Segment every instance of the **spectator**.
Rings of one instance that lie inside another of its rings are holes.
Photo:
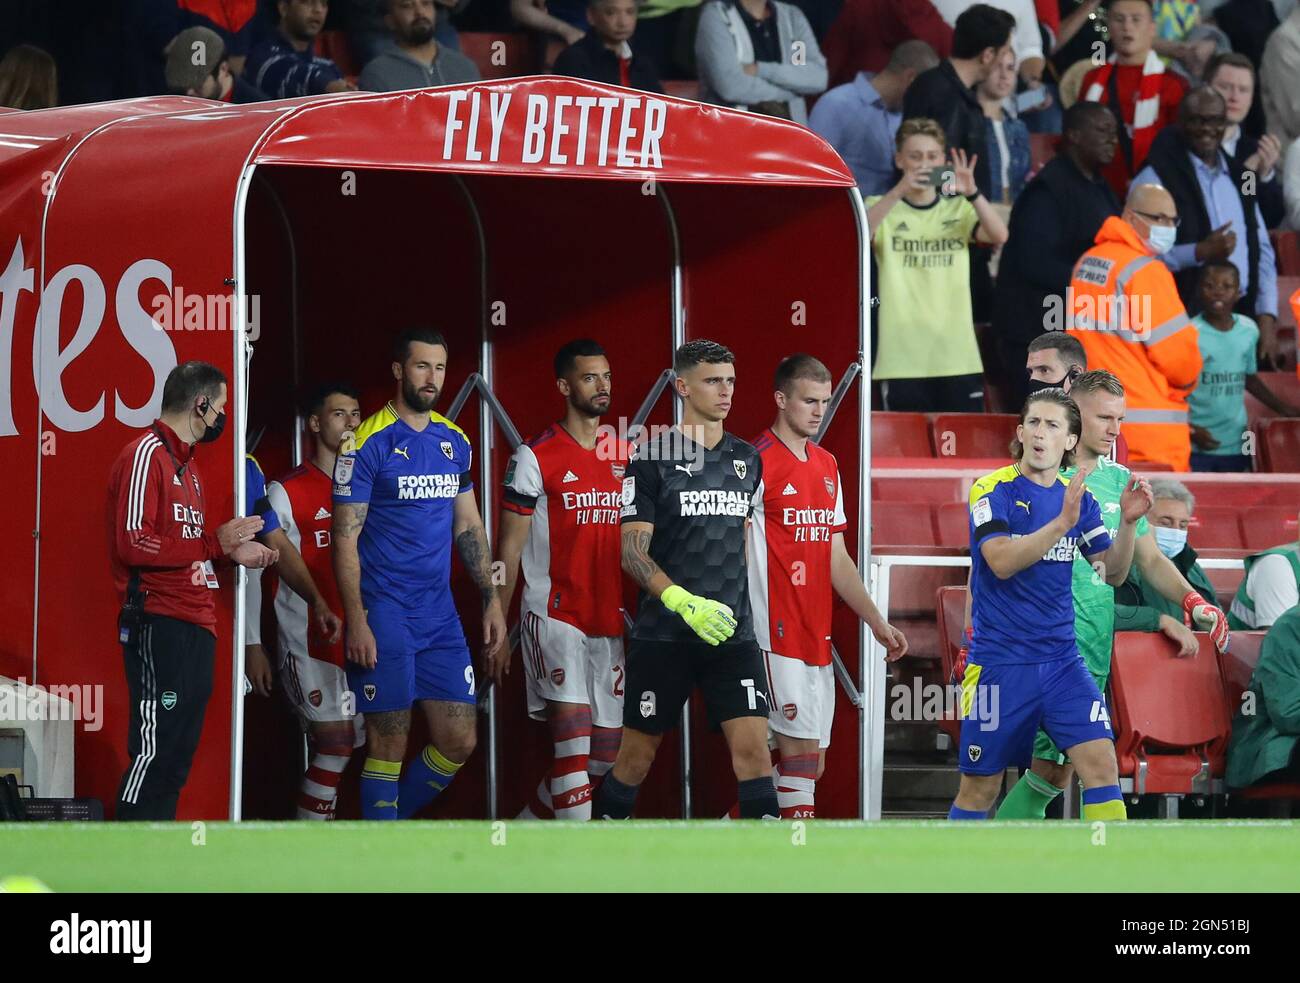
[[[1280,616],[1269,629],[1261,645],[1260,658],[1251,676],[1248,692],[1256,698],[1249,714],[1245,704],[1237,710],[1231,725],[1225,777],[1228,786],[1233,789],[1284,782],[1292,783],[1300,781],[1300,674],[1300,609],[1293,607]]]
[[[1030,166],[1029,133],[1025,123],[1007,111],[1008,101],[1016,88],[1015,55],[1007,50],[999,59],[990,75],[976,86],[977,96],[985,116],[986,140],[990,161],[991,189],[990,200],[1008,206],[1017,198],[1024,186]]]
[[[886,195],[867,198],[868,224],[879,271],[879,347],[872,377],[881,381],[885,410],[981,412],[983,400],[982,367],[970,305],[970,262],[968,245],[973,235],[979,241],[997,246],[1006,240],[1007,230],[997,212],[975,185],[973,163],[958,147],[952,150],[951,174],[945,175],[945,143],[943,131],[934,120],[908,118],[899,127],[895,163],[904,176]],[[941,195],[936,185],[950,175],[955,195]]]
[[[52,108],[58,105],[57,71],[54,59],[45,51],[32,45],[20,44],[9,50],[0,61],[0,107],[24,111]]]
[[[899,127],[904,93],[918,74],[937,65],[939,58],[925,41],[905,41],[895,49],[885,69],[876,74],[861,71],[854,81],[833,88],[818,100],[810,115],[810,127],[826,139],[849,165],[863,197],[884,194],[894,183],[895,136]]]
[[[249,53],[244,75],[246,81],[273,99],[347,91],[356,87],[346,81],[334,63],[313,53],[315,41],[321,30],[328,10],[328,0],[278,0],[277,7],[280,18],[276,37],[255,46]]]
[[[1270,627],[1286,612],[1300,603],[1300,543],[1291,542],[1248,556],[1244,560],[1245,574],[1232,603],[1229,613],[1229,627],[1234,630],[1256,630]]]
[[[265,100],[265,95],[234,74],[225,51],[224,40],[214,31],[204,27],[191,27],[176,36],[166,50],[165,77],[168,89],[173,94],[189,95],[231,103],[246,104]]]
[[[513,18],[522,27],[540,34],[557,36],[568,45],[574,44],[587,33],[587,23],[585,13],[585,0],[510,0],[510,11]]]
[[[1243,393],[1249,392],[1274,412],[1284,416],[1300,416],[1300,411],[1278,398],[1256,374],[1256,348],[1260,330],[1250,317],[1232,312],[1240,291],[1239,272],[1231,262],[1216,259],[1201,266],[1198,284],[1198,306],[1202,313],[1194,319],[1203,366],[1200,382],[1188,398],[1193,449],[1191,463],[1194,471],[1241,472],[1252,471],[1252,456],[1243,452],[1248,420]]]
[[[1188,471],[1190,450],[1186,394],[1194,385],[1202,368],[1195,328],[1191,326],[1170,271],[1156,259],[1172,243],[1179,217],[1171,195],[1159,186],[1134,184],[1122,215],[1106,219],[1096,238],[1096,245],[1084,253],[1076,266],[1070,286],[1069,330],[1083,345],[1092,366],[1110,366],[1125,387],[1127,395],[1126,433],[1131,460],[1164,462],[1177,471]]]
[[[701,10],[695,49],[703,101],[738,107],[807,124],[806,96],[824,92],[827,82],[826,63],[805,16],[797,7],[779,0],[711,0]]]
[[[1014,19],[1014,27],[1011,40],[1014,51],[1014,65],[1029,88],[1038,88],[1041,84],[1045,63],[1041,32],[1033,0],[994,0],[989,5],[1010,14]],[[974,5],[973,0],[931,0],[946,22],[955,26],[958,16]]]
[[[389,0],[353,0],[344,7],[342,23],[353,58],[363,67],[379,55],[395,48],[392,31],[387,21]],[[434,37],[440,47],[460,50],[459,35],[451,18],[469,7],[470,0],[435,0],[436,15]]]
[[[1156,38],[1153,44],[1154,50],[1166,60],[1169,67],[1193,82],[1201,79],[1210,59],[1218,52],[1231,50],[1225,33],[1212,26],[1202,23],[1199,0],[1153,0],[1153,17],[1156,27]]]
[[[1255,173],[1255,191],[1267,229],[1278,228],[1286,216],[1282,183],[1278,178],[1277,168],[1283,148],[1276,136],[1266,133],[1257,138],[1244,132],[1245,122],[1255,107],[1256,69],[1244,55],[1229,52],[1214,57],[1206,69],[1205,82],[1221,95],[1226,103],[1228,126],[1225,131],[1222,147],[1230,162],[1242,170]]]
[[[1284,223],[1286,228],[1300,232],[1300,138],[1296,138],[1287,150],[1284,165],[1284,174],[1282,182],[1284,195],[1285,218]]]
[[[1118,198],[1125,197],[1130,181],[1141,169],[1157,133],[1175,120],[1178,106],[1187,90],[1187,83],[1175,73],[1166,71],[1164,63],[1153,49],[1156,27],[1150,0],[1112,0],[1106,17],[1113,52],[1105,65],[1094,68],[1085,75],[1082,85],[1083,100],[1107,104],[1123,125],[1120,131],[1120,152],[1106,170],[1106,176]]]
[[[662,93],[663,89],[653,64],[649,59],[635,54],[630,44],[638,23],[636,0],[589,0],[587,14],[592,30],[576,43],[565,49],[557,58],[553,69],[554,73],[653,92]]]
[[[954,151],[961,149],[974,165],[977,188],[987,197],[991,191],[991,175],[986,150],[984,114],[973,88],[990,74],[998,61],[1009,48],[1015,21],[1010,14],[984,4],[975,4],[960,14],[956,22],[951,57],[936,67],[920,74],[906,92],[903,109],[904,118],[934,118],[944,131],[948,147]]]
[[[1061,22],[1051,52],[1051,60],[1058,76],[1063,76],[1068,69],[1079,61],[1093,58],[1099,42],[1104,45],[1109,37],[1105,15],[1098,13],[1102,0],[1060,0],[1058,8],[1061,15]]]
[[[951,54],[953,31],[929,0],[845,0],[842,12],[829,31],[824,45],[830,82],[836,86],[851,82],[860,71],[879,72],[885,68],[894,50],[904,42],[913,39],[926,41],[942,59]]]
[[[1215,599],[1215,590],[1207,575],[1197,561],[1197,554],[1188,542],[1188,531],[1195,507],[1195,498],[1181,482],[1167,478],[1152,478],[1151,484],[1155,502],[1146,516],[1159,551],[1170,560],[1191,588],[1207,599]],[[1186,630],[1182,605],[1178,600],[1166,598],[1143,577],[1140,563],[1134,563],[1124,584],[1115,589],[1115,631],[1161,632],[1177,642],[1182,642]]]
[[[1260,67],[1260,81],[1268,131],[1279,137],[1283,144],[1288,144],[1300,137],[1300,5],[1298,5],[1268,39]]]
[[[1026,380],[1017,368],[1025,364],[1026,345],[1045,328],[1064,331],[1065,300],[1075,262],[1093,243],[1106,218],[1119,215],[1122,207],[1101,172],[1114,157],[1118,144],[1118,126],[1112,113],[1103,105],[1078,101],[1065,112],[1061,154],[1047,163],[1022,192],[1011,212],[1009,239],[1001,254],[995,296],[993,329],[1006,371],[1011,405],[1020,405],[1027,394]]]
[[[441,46],[435,38],[436,0],[390,0],[386,22],[392,32],[395,46],[392,50],[382,52],[365,66],[358,81],[358,88],[366,91],[387,92],[475,81],[479,80],[480,74],[475,63],[456,49]]]
[[[1030,342],[1025,357],[1026,396],[1048,388],[1060,388],[1068,394],[1072,388],[1074,380],[1087,371],[1087,356],[1080,341],[1063,331],[1049,331],[1039,335]]]
[[[1279,25],[1278,14],[1271,0],[1227,0],[1213,9],[1212,14],[1215,23],[1227,36],[1232,51],[1239,53],[1247,58],[1258,72],[1268,38]]]
[[[1265,357],[1275,361],[1279,351],[1276,328],[1278,305],[1277,270],[1274,251],[1252,190],[1240,171],[1226,158],[1221,146],[1227,124],[1225,100],[1214,90],[1204,85],[1188,95],[1181,106],[1178,127],[1162,132],[1153,144],[1147,163],[1136,179],[1139,184],[1160,184],[1170,191],[1181,220],[1176,231],[1175,245],[1161,255],[1164,264],[1173,272],[1184,304],[1195,311],[1197,266],[1212,259],[1227,259],[1246,274],[1246,283],[1236,310],[1254,318],[1260,329],[1261,350]]]

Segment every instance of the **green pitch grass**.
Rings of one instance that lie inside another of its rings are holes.
[[[26,824],[0,827],[0,876],[34,875],[55,891],[747,891],[1115,891],[1295,891],[1300,884],[1300,823],[1211,821],[1111,823],[1096,831],[1084,823],[813,822],[804,824],[650,821],[578,824],[456,821],[367,824],[361,822],[204,824]]]

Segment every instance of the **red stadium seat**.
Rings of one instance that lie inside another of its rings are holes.
[[[872,502],[872,545],[893,546],[937,546],[935,535],[931,506],[925,503],[897,502],[881,502]]]
[[[1279,275],[1283,277],[1300,277],[1300,232],[1276,230],[1269,233],[1275,251]],[[1283,302],[1289,294],[1281,294]]]
[[[911,413],[878,411],[871,414],[872,425],[871,450],[873,457],[918,457],[925,458],[933,456],[927,418],[923,413]]]
[[[1258,372],[1258,376],[1268,389],[1285,401],[1300,407],[1300,381],[1295,372],[1277,371]],[[1245,393],[1245,399],[1248,415],[1248,427],[1257,432],[1262,421],[1277,415],[1273,410],[1267,407],[1250,393]]]
[[[951,679],[953,667],[963,640],[963,634],[967,591],[966,587],[946,586],[937,590],[936,611],[940,643],[940,659],[942,679],[946,684]],[[959,741],[960,721],[954,716],[950,718],[946,716],[939,723],[940,729],[949,735],[955,744]]]
[[[1295,541],[1300,538],[1296,508],[1272,507],[1257,507],[1240,513],[1239,519],[1245,547],[1251,550],[1260,550]]]
[[[1238,523],[1238,510],[1224,507],[1202,506],[1198,505],[1189,527],[1189,541],[1198,549],[1202,547],[1210,548],[1243,549],[1244,545]]]
[[[320,31],[316,43],[316,50],[319,56],[332,60],[344,76],[353,77],[359,75],[362,67],[354,60],[345,32],[337,30]]]
[[[1192,658],[1177,658],[1175,645],[1163,635],[1154,633],[1120,632],[1115,635],[1112,663],[1112,717],[1121,781],[1132,781],[1132,794],[1207,794],[1212,791],[1211,780],[1222,776],[1230,723],[1219,664],[1209,636],[1199,634],[1200,648]]]
[[[937,414],[932,426],[936,456],[955,457],[1008,458],[1008,445],[1014,437],[1019,418],[1017,414]]]
[[[666,94],[671,96],[699,101],[700,95],[700,83],[695,80],[663,80],[662,85]]]
[[[1300,419],[1290,418],[1275,418],[1261,421],[1259,428],[1259,441],[1260,463],[1263,471],[1276,473],[1281,472],[1300,472]]]
[[[1036,170],[1054,158],[1057,152],[1056,144],[1061,138],[1057,134],[1030,133],[1031,169]]]
[[[1218,655],[1224,683],[1226,709],[1230,717],[1240,708],[1242,694],[1248,689],[1251,676],[1258,662],[1265,631],[1233,631],[1228,652]]]
[[[505,78],[532,74],[535,59],[529,36],[523,32],[501,33],[479,32],[462,32],[459,36],[461,52],[474,61],[484,79]]]
[[[968,551],[970,542],[969,519],[969,506],[963,502],[951,502],[938,505],[935,512],[939,546],[953,547]]]

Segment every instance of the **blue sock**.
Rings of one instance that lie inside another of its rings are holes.
[[[402,762],[368,757],[364,762],[360,783],[362,818],[369,820],[394,820],[398,818],[399,782]]]
[[[987,810],[979,811],[961,809],[954,804],[950,809],[948,820],[987,820]]]
[[[405,819],[411,817],[438,796],[453,779],[462,764],[452,762],[439,752],[434,745],[428,744],[421,754],[408,765],[400,784],[400,805],[397,811],[397,818]]]

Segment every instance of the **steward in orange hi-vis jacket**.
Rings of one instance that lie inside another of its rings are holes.
[[[1082,256],[1074,268],[1067,305],[1069,333],[1083,343],[1090,367],[1107,369],[1120,378],[1128,394],[1124,430],[1132,462],[1164,462],[1177,471],[1189,471],[1190,437],[1186,396],[1196,385],[1202,364],[1196,333],[1181,302],[1172,274],[1157,257],[1167,234],[1171,242],[1177,210],[1165,189],[1149,185],[1134,189],[1122,216],[1108,218],[1096,236],[1096,245]]]

